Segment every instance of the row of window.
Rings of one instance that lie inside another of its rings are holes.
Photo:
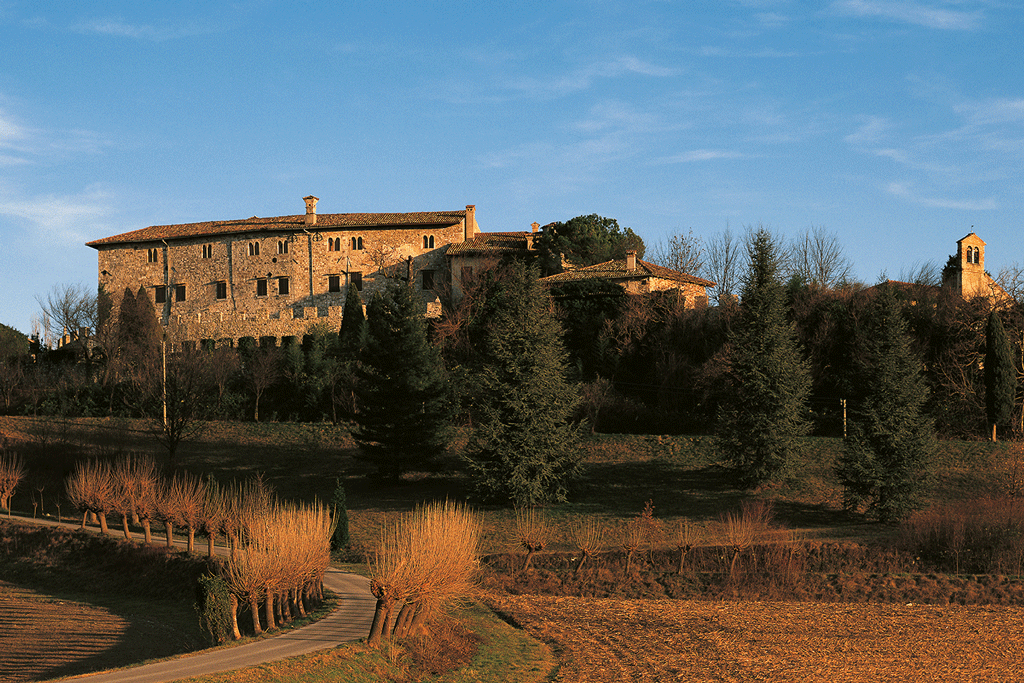
[[[155,303],[160,304],[166,303],[169,287],[164,285],[156,285],[154,291]],[[256,297],[263,297],[268,295],[268,278],[259,278],[255,279],[256,287]],[[290,277],[278,277],[278,295],[285,296],[290,295]],[[174,302],[186,302],[186,284],[173,285]],[[328,279],[328,292],[341,292],[341,275],[330,275]],[[215,286],[215,297],[219,300],[227,299],[227,281],[216,281]],[[357,291],[363,291],[362,272],[349,272],[349,281],[356,285]],[[429,272],[429,288],[433,288],[433,271],[424,271],[424,288],[427,289],[428,277]]]
[[[328,251],[342,251],[342,238],[336,238],[330,237],[328,241]],[[260,256],[260,241],[248,242],[248,256]],[[147,253],[148,263],[159,263],[159,248],[148,248]],[[363,237],[351,237],[351,251],[364,250]],[[435,239],[433,235],[423,235],[423,249],[432,249],[435,245]],[[202,259],[213,258],[213,244],[203,244],[202,249]],[[288,240],[279,240],[277,246],[277,254],[289,254]]]

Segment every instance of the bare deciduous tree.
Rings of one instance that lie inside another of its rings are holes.
[[[701,239],[694,236],[692,229],[686,234],[681,233],[670,237],[667,241],[657,243],[654,247],[651,262],[685,273],[699,277],[705,277],[706,263],[706,249]]]
[[[72,341],[83,342],[87,341],[89,333],[96,328],[98,310],[96,293],[86,286],[79,284],[63,284],[55,286],[45,297],[37,296],[37,301],[42,311],[46,336],[51,339],[61,337],[65,333],[69,335]]]
[[[707,242],[706,279],[716,282],[716,292],[720,303],[730,300],[737,292],[746,253],[743,240],[738,239],[728,227],[722,233]]]
[[[852,264],[844,253],[843,248],[835,234],[826,230],[823,226],[815,226],[806,230],[791,241],[788,259],[789,271],[807,285],[814,288],[835,289],[848,281],[852,273]]]

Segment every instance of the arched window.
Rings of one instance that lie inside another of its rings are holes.
[[[283,240],[278,242],[278,254],[288,254],[288,242]]]
[[[360,235],[360,237],[351,237],[352,243],[352,250],[360,250],[364,249],[363,243],[363,239]]]
[[[434,248],[434,236],[432,235],[429,236],[425,235],[423,237],[423,249],[429,249]]]
[[[980,263],[980,250],[978,247],[974,247],[973,252],[973,261],[976,265]]]
[[[248,244],[249,252],[249,256],[258,256],[260,252],[259,246],[260,246],[258,242],[252,242]]]

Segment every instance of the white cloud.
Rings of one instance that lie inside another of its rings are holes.
[[[979,11],[968,12],[935,7],[915,2],[898,0],[841,0],[831,5],[835,10],[843,14],[866,17],[872,17],[913,24],[929,28],[945,30],[975,30],[979,28],[983,17]]]
[[[965,116],[969,123],[976,125],[986,125],[1016,123],[1024,123],[1024,99],[998,98],[979,102],[960,104],[953,110]]]
[[[744,155],[738,152],[728,150],[708,149],[699,149],[659,159],[657,163],[671,164],[672,163],[689,163],[718,160],[719,159],[729,159],[742,158]]]
[[[70,30],[77,33],[90,34],[130,38],[157,42],[207,33],[212,29],[203,29],[192,26],[156,26],[145,24],[133,24],[118,18],[97,18],[84,21],[70,26]]]
[[[853,133],[847,135],[844,139],[847,143],[857,146],[876,144],[893,128],[892,123],[888,118],[877,116],[869,116],[863,125]]]
[[[967,200],[936,197],[927,197],[916,194],[907,183],[892,182],[886,187],[886,191],[890,194],[906,199],[911,202],[935,208],[971,211],[990,211],[999,209],[998,204],[994,198],[987,198],[979,200]]]
[[[598,78],[615,78],[625,75],[634,74],[653,77],[666,77],[678,74],[676,69],[657,66],[631,56],[624,56],[612,61],[597,62],[558,78],[549,79],[529,78],[516,80],[509,85],[512,89],[529,93],[535,96],[560,96],[588,89]]]
[[[0,214],[19,218],[30,224],[37,241],[49,243],[79,243],[104,235],[109,228],[109,217],[115,213],[115,196],[101,186],[94,186],[76,195],[64,195],[12,196],[8,191],[0,195]]]

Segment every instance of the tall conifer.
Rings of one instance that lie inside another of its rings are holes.
[[[1007,425],[1012,418],[1016,388],[1016,371],[1013,360],[1010,344],[997,311],[992,310],[989,316],[986,329],[986,349],[984,365],[984,376],[986,396],[986,408],[988,420],[991,426],[991,439],[994,443],[997,439],[997,425]]]
[[[380,477],[396,482],[404,472],[429,465],[445,448],[452,412],[448,383],[439,352],[428,342],[424,317],[409,287],[397,284],[373,295],[367,310],[367,333],[358,371],[359,383],[355,389],[360,403],[355,419],[358,426],[353,435],[367,459],[375,464]]]
[[[853,406],[850,436],[835,470],[845,490],[847,508],[855,509],[865,502],[871,513],[881,521],[891,522],[901,520],[916,506],[919,487],[928,476],[934,444],[933,427],[923,411],[929,391],[922,375],[922,363],[913,352],[901,304],[892,288],[883,285],[869,325],[865,358],[858,372],[863,393]]]
[[[753,487],[778,479],[787,472],[799,446],[797,438],[808,432],[806,400],[810,389],[809,369],[798,345],[794,323],[787,319],[786,293],[780,279],[780,246],[770,233],[763,228],[751,234],[747,244],[749,263],[744,277],[739,318],[730,335],[731,350],[730,365],[733,384],[731,399],[723,410],[720,435],[736,469],[739,484]]]

